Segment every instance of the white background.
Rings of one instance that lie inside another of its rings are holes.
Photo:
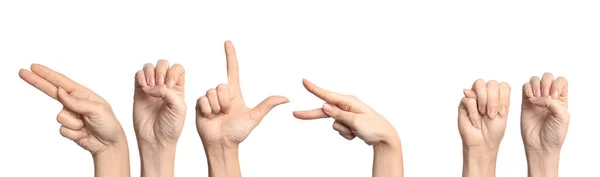
[[[60,135],[55,117],[62,105],[20,80],[17,73],[20,68],[28,68],[30,63],[44,64],[91,88],[110,102],[128,137],[133,176],[139,176],[139,158],[132,124],[133,76],[146,63],[165,58],[184,65],[187,71],[186,100],[189,110],[177,150],[176,176],[207,176],[207,167],[203,149],[195,128],[195,100],[208,89],[227,81],[223,47],[224,40],[232,40],[238,51],[243,93],[249,106],[253,106],[269,95],[280,94],[288,96],[291,102],[272,111],[240,147],[240,161],[244,176],[371,176],[372,149],[359,140],[348,142],[331,129],[332,119],[301,121],[292,117],[292,110],[318,108],[323,103],[303,89],[301,79],[306,77],[324,88],[343,93],[356,95],[390,120],[402,138],[406,176],[460,176],[462,163],[461,139],[458,133],[456,115],[463,88],[469,88],[477,78],[492,79],[509,82],[513,89],[508,124],[497,162],[497,176],[526,176],[526,163],[519,128],[521,87],[531,76],[549,72],[568,77],[570,84],[570,110],[572,117],[567,139],[561,152],[560,176],[599,176],[600,157],[598,104],[600,87],[597,61],[600,57],[600,1],[570,1],[562,3],[551,1],[512,1],[492,2],[470,1],[424,1],[411,2],[351,2],[347,1],[257,2],[168,2],[143,1],[135,2],[113,1],[86,2],[80,1],[0,1],[0,69],[2,85],[2,113],[0,127],[0,176],[93,176],[93,166],[90,154]]]

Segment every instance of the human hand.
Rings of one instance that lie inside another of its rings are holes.
[[[250,133],[261,121],[264,116],[274,107],[288,102],[288,98],[281,96],[270,96],[264,100],[254,108],[248,108],[245,104],[242,95],[239,82],[239,77],[238,64],[234,46],[229,40],[224,43],[227,63],[228,85],[222,84],[218,85],[215,89],[209,89],[204,96],[200,97],[197,101],[196,114],[196,119],[197,129],[206,149],[214,147],[221,148],[237,148],[237,145],[244,141]]]
[[[136,73],[133,113],[134,119],[134,128],[136,133],[142,166],[141,176],[145,177],[158,176],[165,177],[174,175],[174,162],[177,142],[183,128],[186,112],[186,105],[184,101],[184,70],[183,66],[176,64],[172,66],[165,60],[158,60],[156,67],[149,63],[143,66],[145,67]]]
[[[533,76],[528,83],[524,84],[521,117],[521,131],[522,137],[525,147],[528,164],[528,176],[533,177],[542,176],[547,177],[558,176],[558,169],[560,150],[564,141],[566,136],[570,118],[568,110],[568,81],[563,77],[559,77],[555,79],[551,73],[545,73],[540,81],[538,76]]]
[[[136,76],[133,112],[134,116],[134,126],[138,141],[141,146],[162,147],[162,148],[175,146],[182,130],[186,113],[186,105],[184,101],[184,69],[181,65],[175,64],[171,68],[167,60],[159,60],[155,68],[151,63],[145,64],[143,70],[137,71]]]
[[[101,177],[129,176],[129,157],[127,141],[123,130],[119,122],[116,118],[109,104],[101,97],[89,89],[73,81],[60,73],[54,71],[42,65],[36,64],[31,64],[31,71],[23,69],[19,70],[19,76],[25,81],[51,97],[59,101],[64,106],[58,114],[57,119],[61,125],[60,130],[61,135],[73,141],[83,148],[89,151],[93,155],[96,176]]]
[[[500,144],[505,132],[510,101],[510,86],[506,83],[499,83],[493,80],[486,84],[484,80],[480,79],[473,84],[472,90],[464,90],[465,97],[461,100],[458,113],[458,124],[459,130],[463,143],[463,176],[495,176],[495,165],[498,151]]]
[[[323,89],[317,86],[304,78],[303,84],[306,89],[313,94],[326,102],[321,108],[303,111],[295,111],[293,114],[295,118],[306,120],[333,117],[335,120],[332,126],[340,135],[346,139],[351,140],[358,137],[364,141],[367,145],[390,144],[394,145],[399,144],[399,138],[393,126],[381,115],[355,97],[350,95],[344,95]]]

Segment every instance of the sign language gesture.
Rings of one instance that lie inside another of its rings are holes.
[[[504,135],[507,121],[508,111],[510,103],[510,87],[506,82],[499,83],[493,80],[486,83],[484,80],[480,79],[473,84],[472,90],[464,90],[465,97],[461,100],[458,113],[458,124],[459,130],[463,143],[463,176],[468,177],[495,176],[495,166],[499,147]]]
[[[245,140],[250,133],[261,121],[266,114],[274,107],[288,102],[288,98],[281,96],[270,96],[264,100],[254,108],[249,108],[245,105],[240,88],[239,77],[238,64],[235,50],[233,45],[229,40],[224,43],[227,65],[228,85],[221,84],[214,88],[208,90],[205,96],[200,97],[197,101],[197,105],[196,109],[197,115],[197,129],[205,147],[209,147],[213,146],[220,147],[237,147],[238,144]]]
[[[127,141],[123,130],[119,122],[116,118],[109,104],[101,97],[89,89],[73,81],[60,73],[54,71],[42,65],[36,64],[31,64],[31,71],[23,69],[19,71],[19,76],[28,83],[53,98],[59,101],[64,106],[57,116],[57,120],[61,124],[60,131],[61,135],[73,141],[83,148],[89,151],[94,158],[96,176],[129,176],[129,163]]]
[[[155,68],[151,63],[146,64],[143,69],[137,72],[136,76],[134,100],[134,125],[139,144],[142,146],[149,145],[147,146],[171,147],[175,146],[182,130],[186,113],[186,106],[184,100],[184,69],[181,65],[176,64],[171,67],[167,60],[159,60]]]
[[[570,117],[568,110],[568,81],[563,77],[559,77],[555,79],[551,73],[544,73],[541,80],[537,76],[533,76],[530,81],[523,86],[523,94],[521,118],[521,131],[526,150],[531,150],[541,152],[558,153],[565,139],[569,123]]]

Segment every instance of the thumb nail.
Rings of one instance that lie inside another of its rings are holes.
[[[326,102],[323,106],[323,110],[326,112],[331,112],[333,108],[332,105],[331,105],[327,103]]]

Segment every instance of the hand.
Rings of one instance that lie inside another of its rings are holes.
[[[134,125],[139,144],[142,146],[163,147],[175,146],[182,130],[186,113],[186,106],[184,100],[184,69],[181,65],[175,64],[171,68],[167,60],[158,60],[156,69],[151,63],[146,64],[143,69],[137,72],[136,76],[133,112],[134,116]]]
[[[255,107],[250,109],[246,106],[242,96],[239,81],[239,77],[238,64],[234,47],[232,43],[228,41],[224,43],[227,62],[228,81],[229,85],[221,84],[214,89],[209,89],[206,93],[206,95],[201,97],[197,100],[196,115],[197,130],[203,142],[204,148],[215,147],[233,148],[245,140],[250,133],[261,121],[264,116],[273,108],[278,105],[288,102],[288,99],[282,96],[272,96],[267,98]]]
[[[394,145],[399,144],[399,138],[394,128],[385,118],[363,103],[356,97],[348,95],[344,95],[326,90],[319,87],[307,80],[303,80],[303,84],[306,89],[313,94],[326,102],[322,108],[312,110],[300,111],[296,111],[293,113],[294,117],[305,120],[333,117],[335,120],[333,124],[333,129],[337,131],[340,135],[346,139],[351,140],[358,137],[364,141],[367,145],[376,145],[381,143]]]
[[[138,142],[138,146],[140,151],[141,167],[141,176],[145,177],[158,176],[165,177],[174,175],[174,166],[176,147],[177,142],[182,130],[186,113],[186,105],[184,101],[184,69],[181,65],[175,64],[171,68],[167,60],[158,60],[156,68],[150,63],[146,64],[143,69],[137,72],[136,76],[133,112],[134,120],[134,126]]]
[[[458,124],[459,130],[463,143],[463,176],[467,177],[472,176],[476,177],[491,176],[495,176],[495,166],[498,150],[505,131],[508,113],[508,109],[510,106],[510,86],[506,83],[499,83],[496,81],[490,81],[486,84],[481,78],[473,84],[472,90],[464,90],[465,97],[461,100],[458,113]]]
[[[123,130],[119,122],[116,118],[109,104],[101,97],[89,89],[73,81],[65,76],[42,65],[36,64],[31,64],[31,72],[24,69],[19,71],[20,77],[31,85],[62,103],[64,107],[58,114],[57,119],[61,125],[60,130],[61,135],[77,143],[78,145],[87,150],[92,154],[94,160],[95,176],[100,177],[109,177],[129,176],[129,155],[127,141]]]
[[[89,89],[71,80],[65,76],[42,65],[36,64],[31,64],[31,72],[22,68],[19,72],[19,76],[31,85],[62,103],[64,107],[58,114],[57,119],[61,125],[60,130],[61,135],[75,142],[83,148],[91,152],[94,156],[103,152],[109,149],[116,144],[123,145],[127,144],[124,132],[119,122],[116,118],[109,104],[101,97]]]
[[[486,84],[484,80],[480,79],[473,84],[472,90],[464,90],[464,96],[459,107],[459,129],[463,142],[464,149],[475,149],[482,150],[486,152],[497,152],[505,131],[508,113],[508,109],[510,104],[510,86],[506,83],[499,83],[493,80]]]
[[[541,81],[537,76],[533,76],[529,83],[524,84],[523,91],[524,95],[522,103],[521,122],[521,131],[526,150],[542,151],[550,153],[558,153],[565,139],[569,123],[570,115],[568,111],[568,81],[563,77],[558,77],[555,81],[552,73],[545,73]]]

